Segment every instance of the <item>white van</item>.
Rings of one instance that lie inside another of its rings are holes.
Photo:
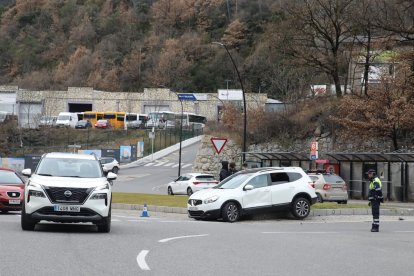
[[[75,128],[75,126],[78,121],[78,117],[77,113],[64,112],[60,112],[56,121],[56,126],[59,127],[70,127]]]

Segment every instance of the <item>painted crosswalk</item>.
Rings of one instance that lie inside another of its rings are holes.
[[[153,161],[155,162],[150,162],[144,165],[144,166],[151,167],[149,166],[158,167],[167,167],[176,168],[180,165],[176,162],[162,161]],[[181,163],[181,168],[189,168],[193,166],[193,164],[191,163]]]

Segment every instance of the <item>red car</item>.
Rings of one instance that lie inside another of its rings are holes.
[[[0,168],[0,212],[6,213],[9,211],[21,211],[24,198],[24,190],[25,186],[24,182],[13,170],[2,168]]]
[[[98,120],[96,124],[95,122],[95,128],[100,128],[104,129],[111,128],[111,125],[109,121],[108,120],[104,120],[105,119],[101,120]]]

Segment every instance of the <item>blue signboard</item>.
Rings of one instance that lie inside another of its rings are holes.
[[[194,94],[186,93],[184,94],[177,94],[179,100],[182,101],[195,101],[197,100]]]

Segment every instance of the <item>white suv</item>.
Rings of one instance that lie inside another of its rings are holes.
[[[289,210],[297,219],[305,219],[309,214],[311,205],[316,203],[317,197],[310,178],[300,167],[271,167],[246,170],[239,172],[225,179],[217,186],[213,188],[199,191],[190,196],[187,206],[189,217],[197,219],[218,218],[222,217],[224,221],[233,222],[237,221],[243,214],[261,210]]]
[[[33,175],[30,168],[22,171],[23,174],[30,177],[26,185],[21,217],[21,226],[23,230],[34,230],[36,224],[42,220],[56,222],[65,222],[69,223],[80,222],[91,222],[97,225],[99,232],[109,232],[111,224],[111,209],[112,189],[110,181],[116,179],[117,175],[111,172],[105,177],[99,161],[94,155],[63,153],[49,153],[43,155]]]

